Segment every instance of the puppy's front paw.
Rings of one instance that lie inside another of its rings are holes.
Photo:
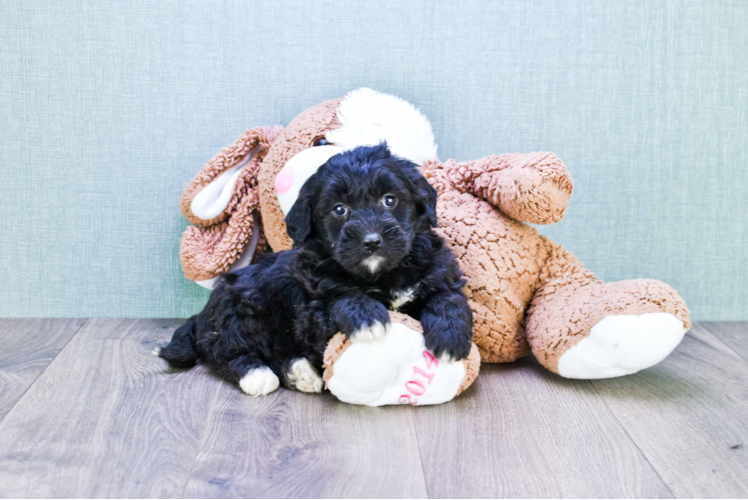
[[[445,331],[430,331],[425,333],[425,343],[427,348],[439,359],[446,362],[456,361],[467,358],[470,352],[472,344],[472,340],[471,335],[458,329],[451,330],[449,329]]]
[[[353,342],[371,342],[383,338],[390,329],[390,318],[389,313],[384,305],[368,297],[360,298],[349,298],[338,301],[332,308],[332,316],[339,329],[343,333]]]
[[[356,330],[347,337],[353,342],[372,342],[383,338],[390,330],[390,323],[382,323],[377,321],[369,326],[363,326]]]
[[[279,387],[279,379],[269,367],[260,367],[248,371],[241,379],[239,383],[241,390],[251,396],[261,396],[269,394],[274,391]]]

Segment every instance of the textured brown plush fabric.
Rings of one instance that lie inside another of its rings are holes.
[[[331,338],[324,353],[323,360],[323,365],[324,369],[322,377],[325,384],[325,388],[327,388],[327,384],[332,377],[334,372],[334,364],[342,355],[352,344],[342,332],[339,332]]]
[[[322,377],[326,385],[334,373],[334,364],[352,344],[343,333],[337,333],[329,342],[323,358],[324,369]],[[480,364],[480,354],[474,342],[467,358],[462,361],[466,369],[466,374],[456,394],[459,395],[473,383],[479,372]],[[409,316],[398,312],[389,311],[390,319],[393,324],[402,324],[413,330],[423,334],[423,330],[420,323]]]
[[[459,387],[455,395],[458,396],[468,388],[470,387],[479,374],[481,359],[480,353],[475,343],[473,343],[468,357],[463,360],[462,361],[466,369],[466,373],[462,383]]]
[[[513,219],[538,224],[549,224],[560,221],[565,211],[573,186],[570,174],[561,160],[553,153],[540,152],[527,154],[510,154],[496,155],[471,161],[458,163],[453,160],[446,161],[443,167],[446,171],[452,188],[458,191],[471,193],[489,202]]]

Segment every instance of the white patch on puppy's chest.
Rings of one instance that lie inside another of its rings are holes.
[[[415,299],[415,294],[417,287],[415,286],[410,288],[393,292],[392,295],[393,299],[391,300],[390,305],[391,309],[396,310]]]

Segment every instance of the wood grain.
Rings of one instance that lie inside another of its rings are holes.
[[[434,407],[415,408],[416,426],[430,497],[642,497],[671,498],[671,494],[636,446],[628,437],[589,382],[563,379],[547,371],[530,358],[506,365],[483,365],[474,386],[452,402]]]
[[[19,399],[84,323],[86,319],[0,319],[0,420],[2,420]]]
[[[175,497],[181,495],[213,402],[221,382],[200,369],[177,373],[166,373],[163,361],[150,354],[154,346],[166,342],[179,321],[169,320],[89,320],[36,381],[0,424],[0,497]]]
[[[748,366],[746,348],[747,324],[725,323],[697,324],[669,359],[634,376],[592,382],[567,380],[553,375],[530,359],[507,365],[484,365],[474,387],[452,402],[434,407],[357,407],[338,402],[330,394],[310,395],[282,390],[266,398],[250,398],[198,368],[185,372],[170,372],[149,351],[168,340],[178,320],[46,320],[0,320],[0,407],[6,414],[0,422],[0,497],[478,497],[671,497],[748,497]]]
[[[625,378],[594,381],[595,387],[631,437],[675,495],[679,497],[748,497],[748,364],[731,349],[700,324],[696,324],[675,351],[658,366]]]
[[[422,498],[427,494],[415,435],[411,407],[391,407],[375,408],[347,405],[336,400],[330,394],[312,395],[283,390],[263,398],[249,398],[227,384],[222,387],[189,483],[185,493],[185,497],[242,497],[315,498],[319,497]]]
[[[699,325],[708,331],[718,338],[739,355],[748,363],[748,323],[744,322],[706,322]]]

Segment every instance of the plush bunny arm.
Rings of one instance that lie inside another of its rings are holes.
[[[540,152],[525,154],[516,153],[491,156],[467,162],[459,162],[449,161],[444,163],[451,186],[459,191],[471,193],[484,199],[498,208],[507,215],[517,220],[538,224],[549,224],[557,222],[563,217],[573,186],[570,174],[562,161],[553,153]]]

